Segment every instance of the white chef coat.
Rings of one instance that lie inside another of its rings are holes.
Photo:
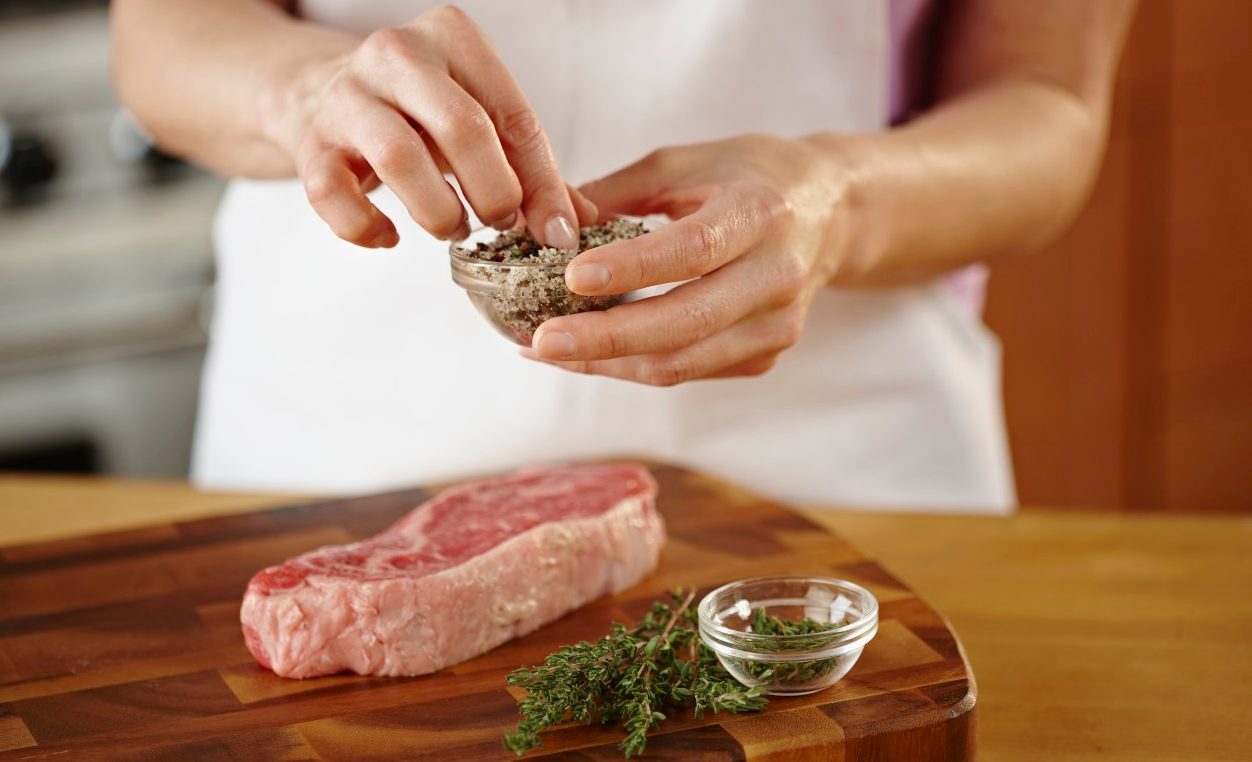
[[[884,290],[824,290],[814,302],[802,340],[763,377],[696,382],[665,389],[570,373],[524,359],[481,318],[449,276],[446,246],[417,227],[386,188],[373,193],[374,202],[397,223],[402,243],[390,251],[366,251],[336,239],[310,209],[298,181],[233,181],[214,224],[220,281],[195,451],[194,477],[200,485],[223,488],[359,492],[462,477],[526,464],[633,455],[689,465],[782,500],[827,505],[1004,511],[1015,502],[1000,400],[998,344],[940,281]],[[884,0],[530,0],[526,2],[467,0],[460,4],[493,40],[541,118],[565,178],[578,184],[609,172],[659,147],[757,132],[797,136],[821,130],[882,130],[887,120],[887,14]],[[298,8],[309,19],[361,32],[402,23],[434,5],[424,0],[304,0]]]

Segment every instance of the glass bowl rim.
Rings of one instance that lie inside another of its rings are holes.
[[[570,262],[497,262],[475,258],[462,253],[461,243],[485,231],[495,231],[498,235],[509,230],[500,230],[489,225],[483,224],[471,229],[464,239],[450,241],[448,248],[449,255],[453,260],[472,266],[480,266],[486,269],[495,268],[509,269],[518,268],[567,268]],[[614,214],[612,218],[640,222],[646,226],[650,224],[655,225],[659,224],[652,218],[656,215],[641,216],[624,214]],[[644,234],[654,232],[655,227],[649,229],[645,229]]]
[[[768,575],[737,580],[724,584],[705,595],[697,606],[697,618],[701,629],[707,628],[719,641],[727,637],[740,640],[741,644],[773,642],[789,642],[803,638],[844,637],[851,633],[856,635],[872,621],[876,622],[879,608],[877,598],[866,588],[851,581],[828,577],[785,575]],[[755,633],[738,630],[724,626],[713,619],[711,609],[715,598],[720,594],[737,587],[756,583],[783,582],[816,583],[849,591],[861,597],[866,603],[862,615],[857,619],[844,625],[815,633],[782,635]]]

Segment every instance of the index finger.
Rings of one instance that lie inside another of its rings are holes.
[[[545,322],[536,332],[532,346],[536,357],[548,360],[598,360],[676,350],[697,342],[734,324],[757,309],[759,294],[753,292],[762,279],[759,274],[760,267],[750,259],[744,259],[711,276],[694,280],[666,293],[636,302],[619,305],[605,311],[595,311],[555,317]]]
[[[469,54],[448,60],[451,76],[487,111],[495,127],[503,149],[522,186],[523,196],[522,211],[534,236],[543,243],[565,249],[578,248],[578,218],[567,187],[562,179],[549,143],[538,118],[511,73],[502,62],[492,44],[466,16],[462,23],[468,24],[464,40]]]
[[[769,221],[768,214],[751,194],[734,187],[723,187],[714,191],[697,211],[637,238],[614,242],[582,253],[573,260],[566,271],[566,281],[571,290],[583,295],[602,295],[619,294],[641,288],[691,279],[710,273],[758,246],[763,240]]]

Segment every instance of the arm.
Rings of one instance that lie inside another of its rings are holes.
[[[669,213],[677,221],[651,234],[586,252],[572,263],[565,276],[572,290],[588,294],[619,293],[650,285],[694,279],[664,295],[597,313],[555,318],[539,328],[531,356],[573,370],[665,386],[693,379],[761,374],[800,337],[812,298],[823,287],[892,284],[928,278],[965,263],[1040,246],[1067,223],[1085,200],[1104,146],[1112,80],[1134,0],[1032,3],[1009,0],[963,0],[954,3],[940,54],[938,103],[928,114],[900,128],[872,135],[818,134],[797,141],[758,135],[701,145],[667,148],[582,189],[602,210]]]
[[[892,131],[854,141],[844,158],[854,179],[850,193],[859,235],[834,282],[893,282],[927,277],[987,257],[1035,250],[1059,233],[1082,207],[1098,169],[1106,139],[1113,78],[1135,0],[1041,3],[966,0],[953,4],[939,53],[938,105],[919,118]],[[814,141],[836,155],[841,150],[838,136],[817,136]]]
[[[303,70],[352,51],[362,40],[345,33],[301,21],[290,16],[279,0],[215,0],[211,2],[189,2],[174,0],[114,0],[112,8],[114,82],[121,100],[163,148],[225,175],[258,178],[295,177],[294,159],[277,138],[276,122],[282,121],[281,95]]]
[[[112,7],[115,79],[121,99],[162,146],[228,175],[269,178],[299,175],[315,210],[341,238],[366,246],[393,246],[399,240],[394,226],[364,194],[380,182],[393,189],[415,221],[439,238],[457,237],[467,232],[464,207],[443,174],[454,173],[479,219],[508,226],[520,210],[539,239],[568,247],[576,245],[576,220],[594,216],[594,208],[562,183],[545,135],[527,101],[489,41],[465,14],[447,5],[436,8],[399,27],[379,30],[363,39],[297,19],[277,0],[115,0]]]

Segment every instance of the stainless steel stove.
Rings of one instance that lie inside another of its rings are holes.
[[[222,181],[156,152],[116,102],[109,83],[107,14],[103,2],[0,1],[0,468],[98,471],[131,475],[178,475],[186,472],[212,291],[211,218]]]

